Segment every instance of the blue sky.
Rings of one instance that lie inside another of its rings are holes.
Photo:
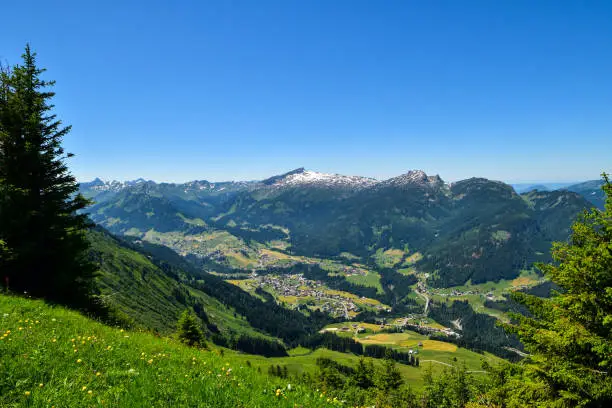
[[[601,170],[612,171],[612,1],[454,1],[295,0],[207,1],[105,1],[10,2],[3,5],[0,32],[0,57],[4,63],[17,63],[26,41],[31,43],[51,79],[57,80],[56,110],[64,122],[74,126],[64,145],[77,155],[69,164],[80,181],[101,177],[122,180],[141,177],[163,181],[258,179],[302,166],[319,171],[387,178],[417,168],[452,181],[476,175],[506,181],[571,181],[597,178]]]

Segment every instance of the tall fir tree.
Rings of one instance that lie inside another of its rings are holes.
[[[516,333],[530,354],[521,364],[507,366],[493,376],[496,386],[491,395],[492,405],[502,403],[507,407],[612,407],[612,185],[605,173],[603,189],[607,196],[604,210],[592,209],[573,225],[571,240],[566,243],[555,243],[552,250],[554,263],[539,266],[548,278],[559,286],[560,290],[550,298],[540,298],[520,292],[515,292],[512,298],[529,308],[530,316],[514,315],[517,323],[506,325],[507,330]]]
[[[86,307],[89,302],[95,268],[87,259],[88,243],[84,234],[89,225],[86,215],[77,213],[89,204],[78,192],[78,184],[66,166],[66,159],[73,155],[64,152],[62,140],[70,131],[70,126],[64,126],[54,113],[51,101],[55,94],[50,90],[55,81],[44,81],[40,75],[46,70],[36,67],[36,55],[27,45],[23,57],[22,64],[3,70],[0,76],[0,186],[4,193],[0,206],[0,240],[4,241],[11,257],[3,257],[1,275],[5,285],[9,285],[12,290],[79,307]]]

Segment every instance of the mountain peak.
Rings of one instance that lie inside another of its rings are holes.
[[[378,181],[374,179],[357,176],[347,176],[343,175],[318,172],[300,168],[290,172],[264,180],[263,184],[279,187],[287,186],[310,185],[332,187],[350,187],[354,188],[367,187],[376,184]]]
[[[101,178],[97,177],[95,179],[89,182],[84,182],[80,184],[88,187],[101,186],[105,184],[105,183]]]
[[[271,177],[262,181],[263,184],[268,185],[272,185],[281,180],[292,175],[304,173],[306,171],[304,167],[301,167],[279,175],[273,176]]]
[[[387,185],[399,186],[408,185],[413,185],[432,186],[442,184],[444,183],[442,179],[438,175],[432,176],[428,176],[424,171],[420,170],[411,170],[406,173],[396,177],[394,177],[384,181],[383,183]]]

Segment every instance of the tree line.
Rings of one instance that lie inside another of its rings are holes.
[[[419,359],[415,353],[405,352],[381,345],[363,345],[351,337],[346,337],[338,336],[332,333],[324,332],[309,336],[300,343],[300,346],[311,349],[324,348],[334,351],[350,353],[360,356],[375,358],[377,359],[388,358],[406,365],[419,366]]]

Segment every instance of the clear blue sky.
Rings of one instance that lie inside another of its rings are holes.
[[[0,58],[7,63],[17,63],[26,41],[32,43],[49,78],[57,80],[56,112],[73,128],[64,145],[77,155],[70,164],[80,181],[97,177],[123,180],[141,177],[163,181],[257,179],[303,166],[312,170],[386,178],[417,168],[452,181],[476,175],[506,181],[568,181],[597,178],[602,170],[612,171],[612,1],[524,1],[518,0],[454,1],[294,0],[208,1],[14,1],[3,3],[0,30]]]

